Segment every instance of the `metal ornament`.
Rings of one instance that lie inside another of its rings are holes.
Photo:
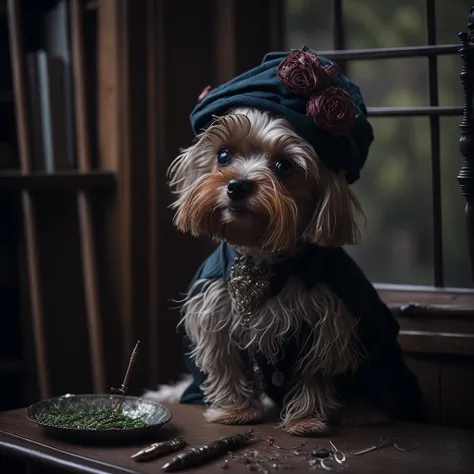
[[[269,267],[265,264],[257,265],[246,257],[242,256],[235,259],[231,268],[228,287],[230,293],[234,301],[237,311],[241,316],[243,325],[248,326],[254,311],[267,299],[270,294],[270,278],[271,272]]]
[[[311,454],[312,458],[309,462],[309,466],[312,468],[321,468],[325,470],[332,471],[340,471],[342,468],[347,467],[347,459],[346,454],[338,449],[333,442],[329,440],[329,449],[323,448],[313,450]]]
[[[270,295],[270,280],[271,272],[269,266],[263,264],[257,265],[244,255],[235,259],[231,268],[230,273],[228,287],[230,293],[237,311],[241,318],[241,324],[244,328],[249,329],[251,319],[253,314],[258,308]],[[255,355],[255,347],[250,347],[249,351],[252,362],[252,368],[254,375],[257,391],[263,391],[266,387],[264,377]]]

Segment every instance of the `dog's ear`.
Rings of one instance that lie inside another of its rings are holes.
[[[365,218],[359,202],[350,187],[343,172],[335,173],[327,169],[322,171],[319,189],[320,195],[311,221],[304,233],[304,238],[312,243],[322,246],[339,246],[359,243],[360,235],[358,221],[361,218]]]
[[[177,194],[177,198],[171,207],[178,207],[185,198],[200,177],[212,170],[212,165],[213,161],[212,156],[209,152],[209,144],[204,133],[196,137],[194,144],[188,148],[182,149],[180,153],[171,164],[168,170],[169,185],[173,194]]]

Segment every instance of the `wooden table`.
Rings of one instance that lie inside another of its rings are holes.
[[[326,445],[331,439],[339,448],[343,448],[342,440],[346,442],[349,449],[358,449],[377,443],[381,436],[399,437],[403,443],[410,443],[410,438],[418,443],[417,449],[409,452],[398,451],[392,446],[356,457],[349,457],[347,463],[349,468],[345,472],[357,474],[381,473],[386,474],[435,474],[474,473],[474,431],[470,431],[425,425],[401,424],[382,427],[342,429],[336,430],[328,437],[305,439],[288,436],[274,427],[275,423],[269,422],[254,427],[257,436],[273,437],[278,445],[285,448],[295,447],[306,441],[305,449]],[[74,444],[64,440],[50,439],[43,434],[41,429],[27,420],[23,409],[0,413],[0,462],[0,474],[15,474],[20,471],[17,462],[31,465],[29,472],[65,472],[99,474],[108,473],[149,474],[162,472],[161,467],[170,456],[144,463],[138,463],[130,459],[130,455],[144,446],[144,442],[120,445],[100,445]],[[201,407],[185,405],[170,405],[173,415],[171,422],[166,425],[154,441],[164,440],[177,435],[183,435],[191,445],[199,445],[208,440],[237,433],[243,428],[209,424],[203,420]],[[228,473],[248,473],[250,469],[228,456],[229,462]],[[222,472],[219,461],[214,461],[199,469],[192,469],[183,472]],[[306,462],[302,462],[299,457],[293,456],[293,472],[312,472]],[[265,441],[256,441],[253,449],[265,452]],[[269,473],[277,473],[269,462]],[[276,450],[281,454],[285,452]]]

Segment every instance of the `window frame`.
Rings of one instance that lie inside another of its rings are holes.
[[[428,58],[429,107],[368,107],[368,117],[428,117],[430,124],[430,153],[431,157],[433,234],[434,243],[433,254],[434,273],[433,278],[433,286],[403,285],[380,283],[373,284],[386,304],[398,315],[414,316],[426,314],[442,316],[458,315],[467,316],[474,316],[474,289],[466,288],[446,288],[444,282],[442,219],[441,200],[440,139],[440,116],[462,116],[466,106],[439,106],[438,94],[437,58],[442,55],[450,55],[459,54],[461,44],[436,44],[435,0],[425,0],[426,22],[426,45],[418,46],[364,49],[346,49],[343,6],[343,0],[332,0],[333,50],[321,51],[320,54],[337,62],[342,72],[346,71],[348,62],[359,60],[370,60],[421,57]],[[465,263],[470,265],[467,258]]]

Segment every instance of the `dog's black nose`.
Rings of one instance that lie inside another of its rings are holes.
[[[252,182],[247,180],[241,179],[232,179],[227,186],[227,194],[230,199],[234,201],[241,200],[249,196],[252,190],[253,186]]]

